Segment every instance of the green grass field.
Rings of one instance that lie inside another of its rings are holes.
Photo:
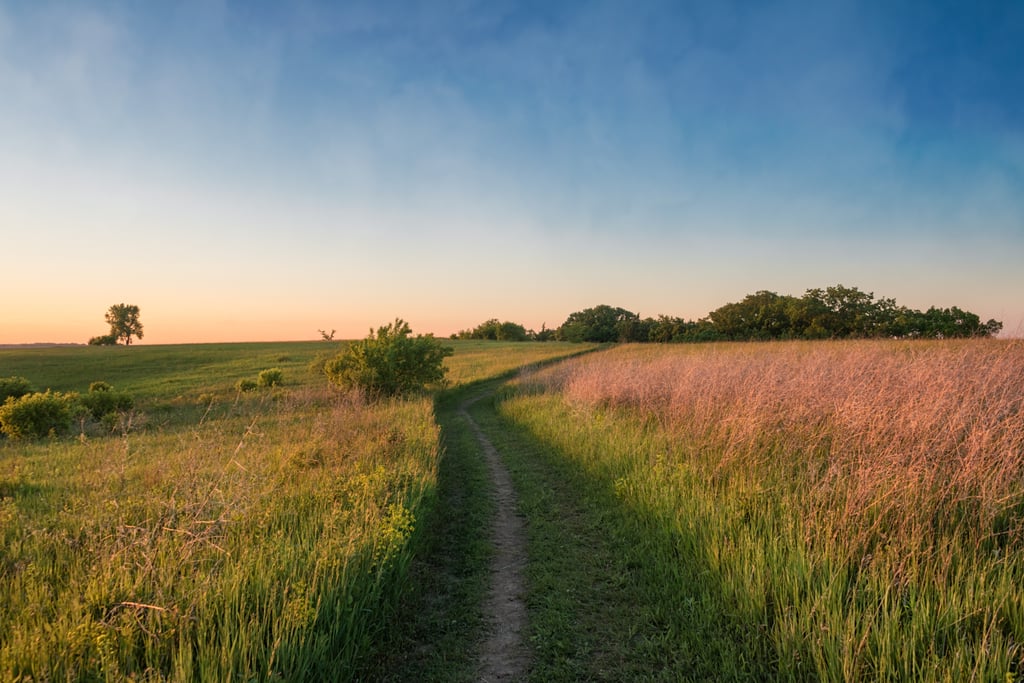
[[[408,584],[408,571],[436,496],[440,441],[431,397],[367,404],[356,395],[335,392],[311,368],[318,356],[341,349],[340,344],[297,343],[19,349],[0,351],[0,376],[24,376],[38,388],[84,392],[92,381],[103,380],[136,397],[136,411],[115,433],[30,441],[0,440],[0,678],[7,680],[262,680],[283,676],[290,680],[357,678],[374,669]],[[554,344],[492,344],[452,342],[458,353],[448,359],[454,383],[466,383],[580,348]],[[234,384],[272,366],[283,370],[285,386],[240,394]]]

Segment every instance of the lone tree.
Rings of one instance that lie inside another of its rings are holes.
[[[431,335],[417,335],[413,338],[409,325],[401,319],[396,319],[393,324],[384,325],[363,340],[349,344],[343,353],[325,364],[325,372],[330,382],[345,389],[359,388],[374,397],[389,396],[399,396],[421,391],[429,385],[443,382],[446,369],[443,364],[444,357],[451,356],[454,350],[443,345]]]
[[[110,335],[118,341],[123,340],[126,345],[131,345],[133,336],[139,339],[143,339],[143,326],[139,319],[140,312],[138,306],[121,303],[111,306],[105,316],[106,322],[111,325]]]

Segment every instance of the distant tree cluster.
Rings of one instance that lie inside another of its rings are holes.
[[[544,324],[539,332],[526,329],[523,325],[512,322],[502,322],[495,318],[486,321],[474,328],[461,331],[451,335],[451,339],[467,339],[509,341],[548,341],[555,339],[555,331],[547,329]]]
[[[943,308],[932,307],[924,312],[897,305],[894,299],[875,297],[854,287],[837,285],[823,289],[809,289],[801,298],[762,290],[749,295],[739,302],[726,304],[695,322],[663,315],[642,319],[636,313],[604,305],[571,314],[555,334],[559,340],[597,342],[683,342],[871,338],[958,338],[995,336],[1002,330],[1002,323],[991,319],[983,323],[976,314],[955,307]]]
[[[474,328],[451,335],[452,339],[512,340],[590,342],[688,342],[872,338],[959,338],[996,336],[1002,329],[1002,323],[991,319],[983,323],[977,314],[954,307],[946,308],[930,307],[924,312],[899,305],[891,298],[875,298],[873,294],[839,284],[825,288],[808,289],[801,298],[764,290],[748,295],[741,301],[726,304],[697,320],[661,315],[656,318],[642,318],[636,313],[620,308],[602,305],[571,313],[560,327],[536,332],[516,323],[490,319]]]

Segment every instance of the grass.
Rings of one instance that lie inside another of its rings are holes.
[[[442,340],[442,343],[455,349],[455,354],[445,360],[448,371],[447,378],[453,388],[472,383],[483,379],[494,378],[527,366],[591,350],[595,345],[563,342],[514,342],[479,340]]]
[[[0,351],[0,374],[25,376],[39,388],[84,391],[91,381],[104,380],[136,397],[137,410],[116,434],[27,442],[0,441],[0,678],[7,680],[338,680],[429,673],[434,680],[467,679],[472,665],[466,650],[485,577],[485,551],[478,531],[488,517],[487,494],[463,431],[429,396],[367,405],[358,396],[330,391],[310,368],[318,355],[338,345],[312,343],[62,348]],[[457,392],[471,390],[483,376],[567,352],[549,344],[490,345],[456,342],[452,363]],[[239,394],[234,384],[267,368],[282,368],[285,386]],[[445,592],[410,619],[410,606],[424,606],[433,586]]]
[[[438,449],[429,400],[366,407],[357,401],[307,389],[213,408],[204,422],[185,430],[156,430],[113,437],[4,446],[0,454],[4,553],[0,559],[0,676],[7,680],[120,680],[125,679],[222,680],[235,678],[355,676],[371,653],[401,589],[417,514],[433,491]]]
[[[490,554],[486,539],[493,510],[486,472],[458,407],[469,396],[497,391],[496,399],[475,402],[471,413],[503,454],[515,480],[527,522],[531,680],[1014,680],[1024,667],[1024,391],[1024,343],[991,341],[798,343],[619,347],[523,371],[520,367],[588,349],[578,346],[453,342],[452,387],[435,395],[374,404],[331,391],[309,368],[328,343],[4,351],[0,375],[24,375],[37,386],[80,391],[100,378],[136,395],[138,412],[113,435],[0,443],[0,676],[5,680],[264,680],[271,679],[474,680]],[[282,368],[285,385],[241,394],[233,384],[266,368]]]
[[[521,382],[518,392],[499,403],[501,419],[491,430],[521,444],[507,449],[531,523],[533,633],[539,644],[538,680],[609,679],[607,661],[634,680],[1007,680],[1021,673],[1024,626],[1020,586],[1024,584],[1023,428],[1019,379],[1024,373],[1024,348],[1019,342],[952,343],[746,344],[676,348],[626,347],[557,365]],[[581,609],[561,594],[570,586],[580,594]],[[572,548],[575,561],[567,563],[556,551],[561,544]],[[637,608],[624,612],[619,605],[630,591]],[[578,527],[587,542],[572,544]],[[594,612],[603,623],[593,632]]]
[[[158,345],[94,347],[65,347],[0,349],[0,376],[25,376],[39,389],[51,388],[58,391],[86,391],[90,382],[98,380],[106,381],[142,400],[155,401],[186,401],[205,393],[232,393],[236,382],[244,377],[255,380],[259,371],[268,368],[282,368],[287,382],[304,383],[314,380],[308,366],[318,354],[339,349],[341,344],[320,342],[278,342],[264,343]]]

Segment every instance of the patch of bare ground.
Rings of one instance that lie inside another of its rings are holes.
[[[485,618],[488,624],[488,634],[481,646],[479,657],[478,680],[482,682],[515,681],[526,678],[530,657],[523,638],[527,625],[527,615],[524,597],[525,585],[526,545],[523,521],[517,509],[517,500],[510,475],[497,450],[468,412],[468,406],[483,397],[477,396],[460,406],[460,413],[470,426],[479,444],[486,461],[494,489],[496,511],[492,532],[494,551],[490,573],[490,586],[484,607]]]

